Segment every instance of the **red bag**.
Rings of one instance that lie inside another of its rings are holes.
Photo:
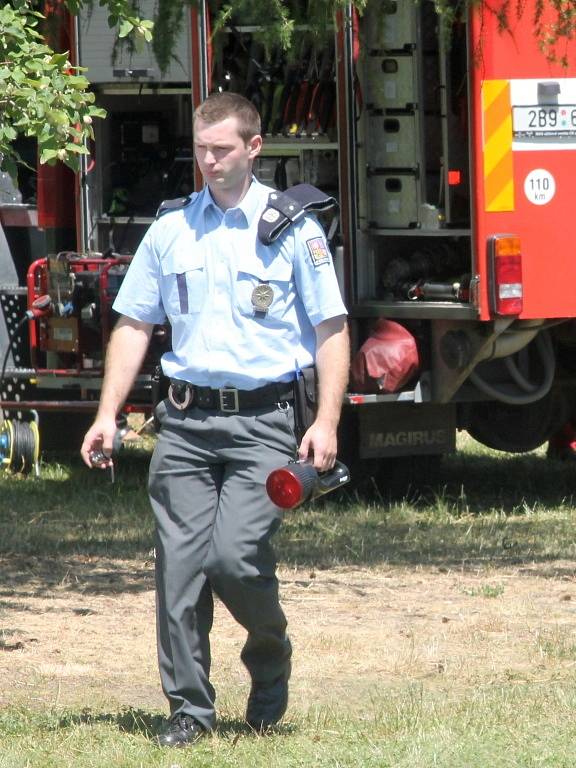
[[[419,370],[420,362],[418,350],[415,338],[404,326],[381,317],[377,322],[370,336],[363,344],[354,358],[351,368],[351,383],[353,391],[369,393],[393,393],[401,389]]]

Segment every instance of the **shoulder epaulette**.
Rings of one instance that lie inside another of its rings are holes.
[[[169,211],[174,210],[185,207],[191,200],[191,196],[187,196],[178,198],[166,200],[161,203],[157,211],[156,215],[156,219],[160,218],[163,215]]]
[[[298,184],[283,192],[275,191],[270,193],[266,207],[262,214],[258,223],[258,236],[262,243],[269,245],[275,240],[290,226],[300,219],[308,212],[322,212],[338,206],[336,199],[324,193],[310,184]]]

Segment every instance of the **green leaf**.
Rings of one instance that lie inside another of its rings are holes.
[[[70,152],[77,154],[89,154],[88,149],[82,144],[70,143],[65,144],[65,149]]]
[[[54,53],[50,60],[51,63],[56,65],[59,67],[64,67],[69,64],[68,56],[69,58],[69,52],[65,52],[63,53]]]
[[[82,90],[87,88],[89,86],[89,82],[86,77],[82,76],[73,75],[69,75],[66,79],[66,83],[68,87],[78,90]]]
[[[37,73],[43,70],[44,66],[42,62],[33,60],[32,60],[25,63],[24,68],[29,72]]]
[[[40,163],[43,164],[56,159],[58,150],[56,149],[46,148],[41,150],[40,157]]]
[[[3,128],[4,132],[4,137],[9,141],[14,141],[17,137],[17,132],[12,126],[8,124],[4,124]]]
[[[134,28],[134,25],[128,20],[124,20],[121,25],[118,33],[118,37],[123,38],[130,34]]]
[[[67,126],[70,122],[70,117],[65,111],[56,109],[51,109],[47,114],[47,118],[50,123],[57,126]]]

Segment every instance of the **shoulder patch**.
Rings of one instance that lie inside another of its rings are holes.
[[[306,245],[313,263],[316,267],[330,262],[331,257],[324,238],[320,237],[312,238],[306,241]]]

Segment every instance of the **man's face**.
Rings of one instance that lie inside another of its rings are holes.
[[[217,123],[208,124],[197,118],[194,125],[194,143],[195,157],[205,182],[214,193],[221,191],[234,191],[242,188],[247,178],[251,175],[252,163],[254,159],[260,151],[262,140],[260,136],[254,136],[247,144],[239,134],[237,117],[229,117]]]

